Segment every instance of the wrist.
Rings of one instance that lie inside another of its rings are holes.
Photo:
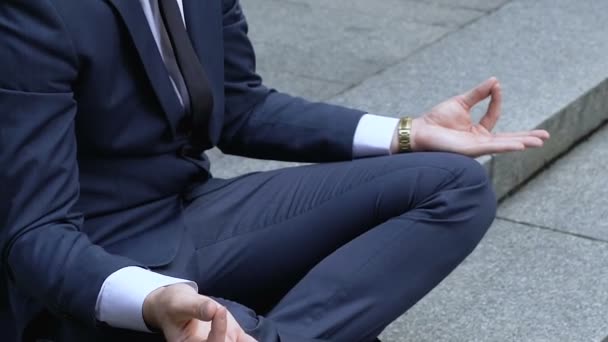
[[[409,132],[409,151],[414,152],[419,151],[419,145],[417,141],[418,132],[420,128],[422,118],[418,117],[419,118],[412,118],[410,127]],[[391,154],[395,154],[404,152],[401,147],[399,129],[400,131],[400,124],[397,124],[394,131],[392,140],[390,148]]]
[[[160,320],[158,317],[156,308],[158,304],[160,298],[166,287],[160,287],[152,292],[145,298],[142,309],[143,318],[146,325],[149,329],[153,331],[157,330],[161,328]]]
[[[419,134],[418,134],[420,130],[423,125],[423,119],[422,117],[418,117],[412,119],[410,134],[410,144],[412,152],[416,152],[421,151],[420,145],[418,141]]]

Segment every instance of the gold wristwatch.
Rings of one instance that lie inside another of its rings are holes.
[[[411,143],[411,137],[412,117],[404,117],[399,120],[398,131],[399,153],[412,152]]]

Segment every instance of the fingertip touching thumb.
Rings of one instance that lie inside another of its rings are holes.
[[[201,299],[198,303],[197,318],[203,321],[212,321],[217,312],[219,308],[217,303],[207,298],[201,297],[202,301]]]

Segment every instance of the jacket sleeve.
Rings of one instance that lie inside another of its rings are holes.
[[[78,62],[72,45],[58,14],[48,0],[2,0],[0,4],[0,185],[0,247],[2,267],[9,284],[25,297],[40,303],[52,312],[93,325],[95,321],[95,303],[102,284],[106,277],[121,268],[138,264],[125,258],[108,254],[101,247],[94,245],[80,229],[84,217],[72,209],[79,195],[79,189],[74,122],[77,107],[71,87],[77,78]]]
[[[253,48],[247,35],[248,29],[247,23],[238,0],[223,0],[223,18],[225,85],[225,122],[219,147],[226,153],[258,158],[292,161],[322,162],[352,159],[353,139],[358,122],[364,113],[360,111],[323,103],[314,103],[266,88],[255,71],[255,56]]]

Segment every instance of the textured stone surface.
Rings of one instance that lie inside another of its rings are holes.
[[[304,164],[265,160],[261,160],[245,158],[222,154],[218,149],[214,149],[208,152],[208,155],[211,161],[211,171],[214,177],[223,178],[232,178],[243,174],[260,171],[268,171],[281,168],[295,166]]]
[[[214,149],[208,152],[208,155],[212,162],[211,165],[211,170],[214,176],[214,177],[225,178],[235,177],[247,173],[261,171],[268,171],[286,167],[291,167],[305,165],[304,163],[299,163],[285,162],[270,160],[259,160],[247,158],[244,158],[222,154],[218,149]],[[478,158],[478,162],[483,165],[489,175],[491,171],[491,158],[487,156],[485,157]]]
[[[475,9],[450,6],[445,6],[429,1],[386,0],[380,1],[358,0],[291,0],[291,1],[318,7],[323,7],[334,8],[349,13],[361,13],[378,17],[387,17],[395,20],[415,22],[424,24],[446,26],[451,27],[464,25],[479,17],[485,13]]]
[[[464,8],[480,10],[489,11],[494,10],[498,8],[511,0],[415,0],[420,2],[429,3],[440,4],[452,8]]]
[[[513,220],[525,222],[570,232],[608,241],[608,179],[606,169],[608,165],[608,125],[592,136],[589,140],[577,147],[528,184],[518,193],[504,202],[499,211],[499,216]]]
[[[319,101],[326,100],[349,88],[348,84],[330,81],[315,79],[286,72],[278,72],[270,70],[259,70],[259,74],[263,76],[264,83],[270,87],[282,92],[299,96],[310,100]]]
[[[485,169],[488,174],[492,177],[492,162],[493,160],[491,156],[483,156],[478,158],[477,159],[477,160]]]
[[[553,139],[549,140],[543,149],[525,151],[527,152],[495,156],[493,162],[493,180],[496,191],[501,196],[506,194],[527,179],[535,172],[544,166],[550,160],[556,156],[568,150],[571,145],[597,127],[608,117],[608,81],[605,81],[537,126],[551,132]]]
[[[313,6],[307,3],[278,0],[251,0],[242,2],[250,24],[250,35],[258,53],[258,63],[262,69],[283,72],[343,83],[355,84],[399,61],[418,49],[442,36],[451,30],[446,28],[403,20],[397,20],[393,17],[373,15],[354,10],[321,6]],[[380,4],[390,11],[390,7]]]
[[[529,341],[540,342],[601,341],[608,333],[608,271],[605,266],[608,255],[608,244],[501,221],[497,221],[476,251],[442,284],[384,332],[382,340],[390,342],[446,342]]]

